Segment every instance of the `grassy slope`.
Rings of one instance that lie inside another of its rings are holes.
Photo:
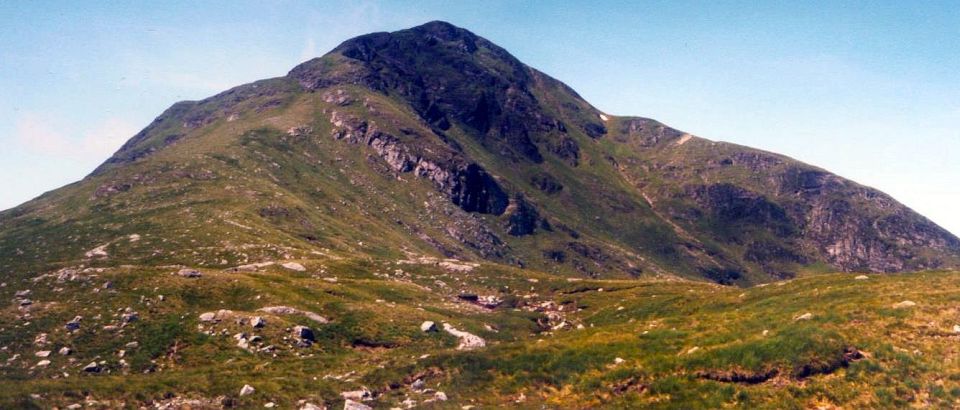
[[[52,278],[11,282],[0,291],[8,301],[16,289],[32,288],[34,305],[29,321],[15,320],[16,308],[9,304],[0,324],[1,401],[5,407],[35,405],[41,407],[82,401],[85,396],[111,406],[157,400],[170,393],[186,397],[234,397],[245,382],[257,387],[257,394],[237,399],[239,406],[257,407],[270,400],[288,408],[301,399],[337,405],[340,392],[365,386],[381,394],[373,404],[386,407],[409,397],[419,401],[427,397],[410,391],[408,376],[434,368],[425,381],[451,398],[442,406],[501,405],[523,399],[522,406],[592,407],[597,405],[678,408],[746,407],[799,408],[821,405],[852,407],[901,407],[912,404],[950,406],[960,394],[955,333],[957,293],[960,275],[950,272],[879,276],[857,281],[849,274],[819,275],[761,287],[742,289],[685,281],[611,280],[574,281],[497,265],[484,265],[469,274],[454,274],[430,265],[398,265],[395,260],[301,260],[309,269],[302,274],[273,266],[260,273],[230,273],[207,269],[199,280],[169,275],[171,269],[120,267],[82,274],[79,280],[59,282]],[[227,320],[215,326],[213,337],[198,329],[198,313],[226,308],[245,318],[260,307],[281,304],[317,312],[333,320],[330,324],[315,324],[301,316],[267,317],[268,325],[260,331]],[[488,347],[472,352],[457,351],[450,335],[419,332],[421,320],[444,321],[488,339]],[[697,371],[778,372],[776,377],[759,384],[720,382],[697,378]],[[548,300],[560,305],[571,326],[562,330],[544,330],[535,323],[547,313],[527,310]],[[279,346],[276,354],[247,352],[235,347],[234,332],[261,334],[267,344]],[[285,328],[304,323],[316,329],[318,343],[308,348],[293,348]],[[506,302],[492,311],[456,300],[460,291],[500,295]],[[35,369],[33,337],[42,331],[48,333],[51,366]],[[116,331],[101,330],[102,325],[118,323],[117,313],[127,306],[140,313],[142,319]],[[849,345],[860,349],[866,357],[843,368],[832,369]],[[84,375],[79,369],[94,359],[106,361],[107,373]],[[80,332],[70,335],[61,325],[77,314],[85,316]],[[72,346],[76,352],[67,358],[56,354],[60,346]],[[917,307],[894,310],[893,303],[914,300]],[[793,318],[809,311],[814,319],[796,322]],[[127,349],[125,368],[116,352]],[[323,377],[351,372],[344,380]],[[124,348],[129,341],[140,341],[139,348]],[[113,289],[100,288],[109,279]],[[336,284],[321,278],[338,277]]]
[[[672,231],[651,213],[648,206],[604,159],[600,145],[576,131],[572,134],[582,147],[583,161],[575,170],[552,156],[541,166],[511,164],[479,146],[475,140],[454,127],[448,134],[475,160],[482,163],[513,191],[523,191],[553,222],[577,230],[579,239],[556,230],[518,239],[505,233],[506,216],[466,215],[437,195],[432,184],[409,173],[396,175],[366,148],[331,138],[330,111],[337,110],[371,120],[386,131],[399,136],[399,126],[417,130],[423,135],[432,135],[405,104],[361,89],[345,87],[356,102],[343,108],[322,101],[321,93],[282,94],[283,105],[263,110],[253,108],[279,98],[275,95],[252,98],[225,112],[206,107],[215,120],[199,128],[187,128],[170,118],[158,122],[159,140],[166,132],[184,135],[174,143],[139,161],[121,166],[108,167],[80,182],[49,193],[0,216],[0,268],[17,274],[68,265],[95,247],[106,244],[113,263],[162,264],[225,267],[257,260],[324,252],[398,256],[401,249],[437,254],[432,246],[416,238],[426,236],[470,259],[473,250],[448,236],[446,228],[459,225],[464,218],[478,218],[510,246],[511,253],[529,266],[562,274],[624,275],[625,265],[635,266],[649,274],[675,272],[694,275],[693,268],[671,254],[659,252],[677,242]],[[564,184],[564,191],[548,196],[530,186],[530,178],[547,171]],[[604,251],[604,265],[565,249],[574,240]],[[566,262],[560,265],[543,256],[543,249],[567,250]],[[98,188],[127,184],[130,189],[97,197]],[[287,136],[286,130],[300,126],[308,126],[313,131],[302,137]],[[612,197],[632,210],[628,212],[609,210]],[[138,243],[115,247],[133,233],[144,236]],[[261,210],[282,207],[281,215],[263,216]],[[432,136],[426,144],[443,145]],[[229,121],[228,112],[243,112]]]

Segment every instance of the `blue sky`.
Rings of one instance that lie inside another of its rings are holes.
[[[960,233],[960,11],[955,2],[680,2],[520,2],[516,1],[450,2],[269,2],[72,2],[0,1],[0,209],[8,208],[83,177],[168,106],[179,100],[204,98],[235,85],[281,75],[301,61],[324,53],[346,38],[373,31],[391,31],[438,19],[458,24],[505,47],[523,61],[571,85],[597,107],[609,113],[647,116],[702,137],[739,143],[789,155],[886,192],[955,233]]]

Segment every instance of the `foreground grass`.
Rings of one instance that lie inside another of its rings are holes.
[[[425,407],[515,407],[774,408],[849,407],[896,408],[911,406],[951,407],[960,403],[960,366],[957,362],[957,334],[960,275],[954,271],[875,276],[859,281],[849,274],[826,274],[745,289],[679,280],[575,280],[488,264],[468,273],[451,273],[436,266],[345,260],[305,261],[306,273],[272,267],[256,273],[205,271],[202,279],[181,278],[159,268],[114,268],[85,278],[44,287],[42,280],[33,284],[34,308],[26,321],[11,307],[4,316],[0,336],[0,407],[49,407],[80,403],[103,407],[137,406],[175,398],[202,398],[215,405],[261,407],[269,401],[290,409],[302,401],[341,407],[340,392],[367,387],[377,397],[367,405],[388,408],[410,399]],[[197,318],[204,311],[228,309],[244,319],[261,306],[288,305],[330,317],[330,324],[307,323],[316,331],[317,342],[308,348],[294,348],[287,329],[307,320],[298,316],[268,317],[268,326],[256,330],[232,320],[202,327]],[[424,320],[449,323],[487,339],[487,347],[471,351],[456,350],[457,339],[445,333],[423,333],[418,326]],[[232,334],[255,333],[278,349],[254,353],[238,348]],[[460,292],[499,296],[504,302],[491,310],[457,299]],[[142,319],[118,329],[103,330],[126,306],[140,313]],[[410,389],[416,379],[445,394],[449,400],[423,403],[433,396]],[[62,330],[64,323],[77,314],[85,316],[82,329],[72,335]],[[35,350],[54,350],[49,367],[36,366]],[[92,360],[104,362],[101,374],[86,374],[80,369]],[[38,333],[48,333],[48,345],[41,348],[32,343]],[[238,392],[245,383],[257,388],[254,394],[240,397]],[[55,354],[60,345],[75,349],[69,357]],[[4,297],[30,280],[3,289]],[[894,304],[908,300],[917,305],[895,309]],[[108,279],[114,288],[95,292]]]

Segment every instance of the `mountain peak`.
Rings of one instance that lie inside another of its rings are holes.
[[[76,184],[1,215],[0,244],[29,244],[60,249],[60,261],[80,258],[97,245],[121,243],[116,237],[154,230],[166,240],[147,253],[156,262],[224,266],[245,263],[252,255],[234,249],[262,249],[261,259],[305,255],[313,251],[396,255],[407,251],[493,261],[588,276],[676,275],[708,279],[725,284],[748,284],[795,276],[824,263],[841,270],[899,271],[954,266],[960,261],[960,240],[882,193],[783,156],[695,137],[650,119],[604,115],[561,82],[520,62],[504,49],[464,29],[439,21],[389,33],[373,33],[348,40],[324,56],[299,64],[286,76],[239,86],[203,100],[176,104],[133,138],[91,176]],[[0,260],[46,263],[43,254],[20,257],[15,246],[0,247]],[[141,261],[148,249],[106,249],[114,260]],[[210,254],[189,256],[169,248],[175,239],[207,249]],[[84,242],[58,234],[66,229],[84,233]],[[200,224],[208,231],[200,238],[192,233]],[[136,226],[115,221],[137,220]]]
[[[291,70],[289,77],[296,79],[306,90],[314,90],[345,84],[360,85],[403,100],[414,108],[422,119],[441,133],[456,126],[473,133],[490,149],[515,160],[520,159],[540,163],[544,157],[531,137],[564,128],[556,114],[574,109],[588,114],[596,111],[577,95],[557,81],[525,65],[500,47],[466,30],[444,22],[431,22],[414,28],[388,33],[375,33],[348,40],[323,57],[306,62]],[[565,94],[566,105],[554,107],[557,113],[545,106],[533,88],[546,85],[557,86],[557,92]],[[582,124],[591,123],[589,129],[597,134],[603,132],[596,116],[583,117],[582,113],[571,113],[571,120]]]
[[[476,39],[478,36],[468,30],[445,21],[438,20],[434,20],[409,29],[410,30],[434,35],[448,41],[459,38],[471,38]]]

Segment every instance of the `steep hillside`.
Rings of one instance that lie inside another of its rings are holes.
[[[376,33],[349,40],[326,55],[302,64],[283,77],[241,86],[202,101],[176,103],[84,180],[0,214],[0,267],[9,270],[57,267],[72,261],[179,264],[225,268],[248,262],[321,253],[401,256],[406,251],[511,264],[576,276],[629,277],[669,275],[704,277],[722,283],[757,283],[823,269],[886,272],[956,266],[960,252],[959,239],[881,193],[785,157],[694,137],[648,119],[607,115],[596,110],[565,85],[525,65],[499,47],[467,31],[440,21],[393,33]],[[106,256],[86,255],[101,246]],[[129,244],[129,235],[140,235],[141,240]]]

